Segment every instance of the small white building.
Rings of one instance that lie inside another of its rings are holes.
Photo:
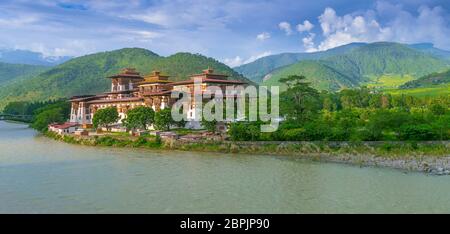
[[[79,124],[77,123],[67,122],[63,124],[52,124],[48,125],[48,130],[51,131],[55,132],[61,135],[64,134],[70,134],[75,132]]]

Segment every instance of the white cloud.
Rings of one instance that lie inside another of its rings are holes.
[[[224,63],[230,67],[235,67],[239,66],[243,64],[243,61],[241,57],[239,56],[237,56],[233,58],[227,58],[223,60],[223,64]]]
[[[281,30],[283,30],[286,34],[287,35],[291,35],[293,31],[292,31],[290,23],[286,22],[280,22],[279,25],[278,25]]]
[[[130,35],[125,37],[125,38],[129,40],[133,40],[141,42],[148,42],[152,41],[152,39],[158,38],[163,36],[164,35],[158,32],[148,31],[142,30],[138,30],[136,31],[128,31],[127,30],[126,35]]]
[[[126,17],[127,18],[137,20],[139,20],[147,23],[154,24],[167,27],[171,25],[172,23],[171,18],[165,13],[160,11],[158,12],[151,12],[144,14],[133,14]]]
[[[251,56],[245,60],[244,60],[239,56],[237,56],[233,58],[227,58],[223,60],[224,61],[222,62],[231,67],[236,67],[245,64],[250,63],[256,60],[273,54],[272,53],[271,51],[266,51],[252,56]]]
[[[26,15],[24,16],[19,16],[12,18],[6,17],[8,18],[0,18],[0,25],[7,27],[11,27],[14,28],[24,26],[37,22],[39,19],[39,17],[31,15]]]
[[[69,40],[64,42],[59,46],[55,46],[49,47],[42,43],[29,43],[25,45],[16,45],[14,49],[28,50],[41,53],[45,57],[50,57],[73,56],[78,56],[83,55],[93,50],[93,48],[89,42],[80,40]]]
[[[264,41],[270,38],[271,36],[269,33],[265,32],[262,33],[257,35],[256,38],[261,41]]]
[[[304,24],[299,24],[297,25],[297,29],[299,32],[303,32],[307,31],[307,32],[311,31],[314,26],[310,21],[306,20],[302,23]]]
[[[448,23],[449,15],[442,7],[436,6],[431,8],[427,6],[422,6],[417,9],[417,16],[405,10],[401,5],[394,5],[388,2],[378,1],[375,9],[362,12],[356,12],[341,16],[337,15],[333,8],[326,8],[322,14],[318,17],[324,39],[315,47],[311,48],[309,40],[304,38],[304,45],[307,50],[325,50],[350,43],[356,42],[394,41],[404,43],[433,42],[438,48],[450,48],[450,40],[447,39],[450,34],[450,24]],[[383,19],[383,25],[380,23],[379,19]]]
[[[303,45],[305,49],[306,52],[315,52],[318,50],[315,48],[314,37],[315,39],[315,34],[313,33],[309,33],[307,37],[305,37],[302,39]]]
[[[353,15],[349,14],[342,16],[337,15],[334,9],[330,8],[326,8],[321,16],[319,16],[319,20],[323,35],[326,38],[318,45],[317,50],[325,50],[353,42],[371,42],[388,40],[390,29],[381,27],[380,25],[372,15],[371,12],[367,12],[363,15]]]

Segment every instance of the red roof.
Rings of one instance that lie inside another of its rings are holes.
[[[173,91],[169,90],[165,90],[167,91],[153,92],[143,92],[142,95],[147,96],[160,96],[171,95],[169,94]]]
[[[50,124],[49,127],[51,127],[59,129],[66,129],[72,127],[74,127],[80,124],[77,123],[67,122],[63,124]]]
[[[73,102],[86,101],[95,99],[100,98],[108,96],[106,95],[100,94],[102,95],[91,95],[79,96],[75,96],[70,99],[71,102]]]
[[[107,77],[108,78],[125,78],[140,79],[145,79],[142,76],[133,74],[118,74],[116,75],[115,75]]]
[[[143,101],[143,98],[137,97],[131,97],[129,98],[110,99],[105,99],[93,100],[88,102],[89,104],[102,103],[122,102],[130,102],[139,101]]]
[[[140,90],[137,88],[136,88],[129,90],[113,91],[109,92],[105,92],[105,94],[120,94],[127,93],[136,92]]]
[[[124,68],[119,74],[108,77],[109,78],[128,78],[139,79],[143,79],[143,77],[141,77],[139,72],[137,72],[135,68]]]
[[[242,81],[236,80],[228,80],[216,79],[212,79],[202,78],[201,81],[201,83],[211,83],[228,84],[234,84],[236,85],[241,84],[245,84],[247,83]],[[184,80],[186,81],[182,81],[171,83],[170,85],[176,86],[177,85],[193,84],[194,82],[194,80]]]

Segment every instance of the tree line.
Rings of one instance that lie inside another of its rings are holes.
[[[237,122],[230,125],[229,134],[232,139],[238,141],[330,141],[375,141],[384,140],[388,141],[403,140],[450,140],[450,96],[420,98],[406,95],[391,95],[379,92],[366,88],[343,90],[339,92],[320,92],[310,87],[309,83],[305,82],[305,77],[295,75],[279,80],[287,85],[288,89],[280,95],[280,111],[284,119],[275,133],[260,133],[261,122]]]
[[[450,140],[450,99],[448,95],[437,97],[416,97],[408,95],[392,95],[365,88],[343,90],[339,92],[320,92],[310,86],[303,76],[290,76],[280,80],[289,88],[280,95],[280,114],[284,118],[277,131],[270,133],[261,133],[260,128],[261,122],[242,121],[229,124],[228,129],[228,134],[232,140],[239,141],[373,141],[446,140]],[[3,112],[9,114],[34,115],[32,127],[40,131],[45,131],[48,124],[55,122],[65,122],[70,112],[70,103],[66,100],[55,100],[51,101],[30,103],[24,102],[14,102],[7,105]],[[157,129],[167,131],[173,126],[184,127],[186,121],[176,122],[171,118],[171,109],[167,108],[155,113],[152,108],[143,106],[128,110],[126,118],[122,121],[124,126],[129,130],[146,129],[152,125]],[[93,124],[95,128],[104,127],[108,128],[119,120],[119,115],[116,108],[112,107],[98,110],[94,115]],[[215,131],[217,122],[209,122],[203,119],[202,124],[210,133]]]

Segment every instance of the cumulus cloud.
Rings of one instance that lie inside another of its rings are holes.
[[[261,41],[264,41],[270,38],[271,36],[269,33],[265,32],[262,33],[257,35],[256,38]]]
[[[279,25],[278,25],[280,29],[284,31],[286,34],[287,35],[291,35],[293,33],[290,23],[283,21],[285,22],[280,22]]]
[[[254,55],[244,60],[239,56],[237,56],[233,58],[227,58],[223,60],[224,61],[222,62],[231,67],[236,67],[245,64],[250,63],[256,60],[273,54],[272,53],[271,51],[266,51],[259,54]]]
[[[322,32],[323,40],[318,43],[316,47],[311,47],[310,36],[305,38],[303,42],[305,49],[310,51],[317,50],[325,50],[350,43],[356,42],[394,41],[404,43],[433,42],[437,47],[444,48],[450,48],[450,40],[447,39],[450,32],[450,25],[448,21],[449,17],[448,13],[440,6],[430,7],[423,5],[417,9],[417,14],[414,14],[404,9],[402,5],[395,5],[388,2],[378,1],[375,8],[364,12],[357,12],[340,16],[336,12],[333,8],[328,7],[324,11],[318,18]],[[379,22],[383,18],[383,24]]]
[[[237,56],[233,58],[227,58],[223,60],[223,64],[224,63],[230,67],[235,67],[239,66],[243,64],[243,59],[239,56]]]
[[[314,26],[310,21],[306,20],[302,23],[304,24],[298,24],[297,26],[297,30],[300,32],[311,31]]]
[[[326,38],[318,45],[317,50],[325,50],[353,42],[371,42],[389,40],[391,29],[382,27],[374,17],[371,11],[367,12],[363,15],[355,15],[349,14],[342,16],[337,15],[334,9],[330,8],[326,8],[321,16],[319,16],[319,20],[323,35]]]
[[[315,48],[314,37],[315,39],[315,34],[313,33],[309,33],[307,37],[305,37],[302,39],[303,45],[305,49],[306,52],[315,52],[318,50]]]

